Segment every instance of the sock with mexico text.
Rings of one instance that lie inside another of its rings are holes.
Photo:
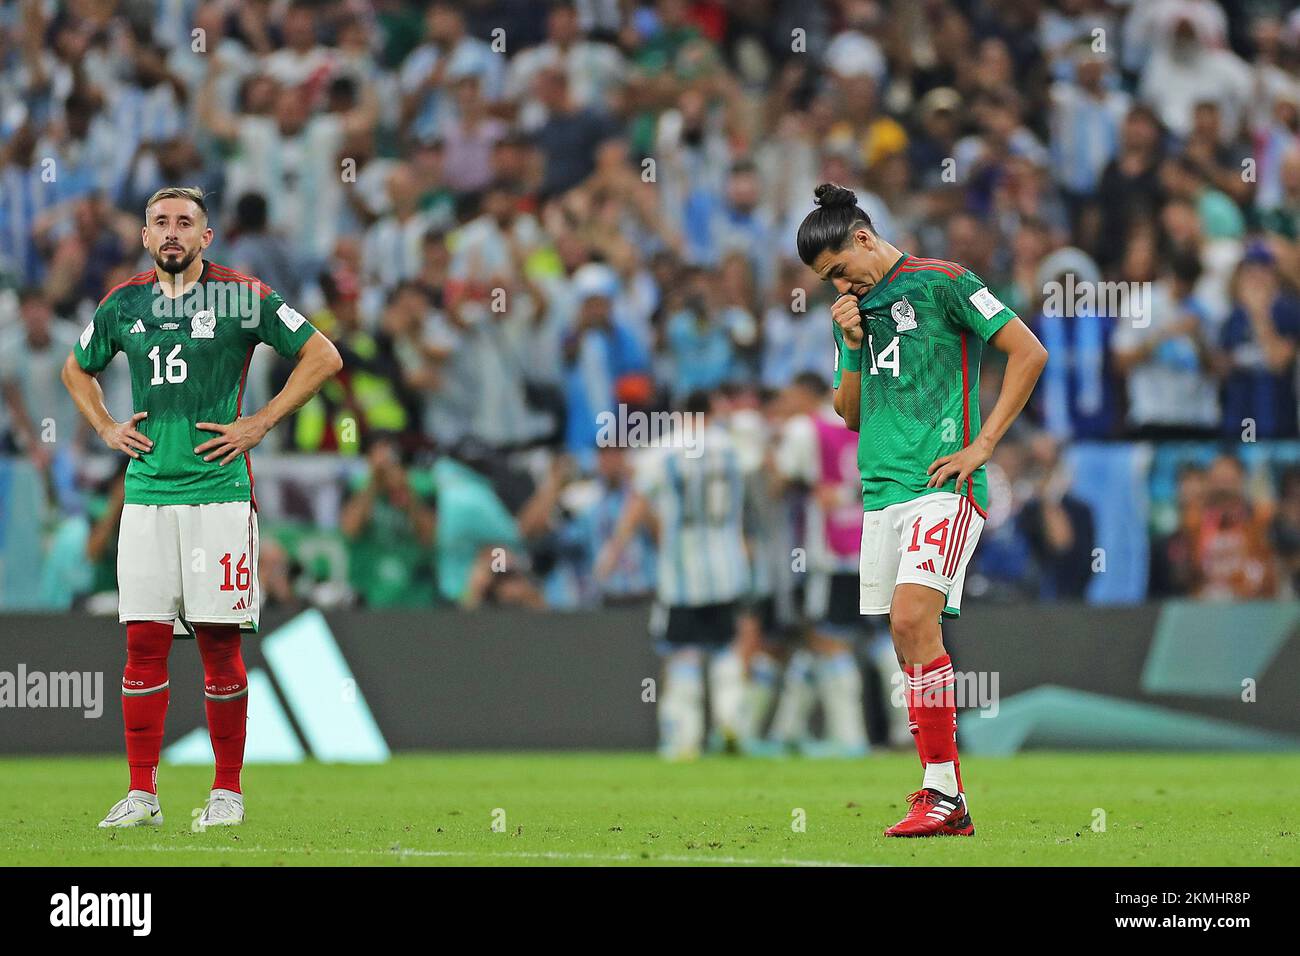
[[[156,780],[169,697],[168,659],[173,640],[173,626],[171,622],[140,621],[127,623],[127,660],[123,675],[122,702],[126,749],[130,776],[129,789],[157,794]]]
[[[955,677],[950,657],[946,654],[918,668],[912,665],[907,674],[908,696],[917,726],[917,738],[922,760],[925,768],[923,786],[954,797],[959,793],[955,767],[957,757],[955,733]]]
[[[241,639],[237,625],[196,624],[195,631],[205,677],[205,706],[211,742],[215,758],[215,774],[212,788],[241,792],[240,777],[245,749],[248,690],[247,676],[241,653]]]

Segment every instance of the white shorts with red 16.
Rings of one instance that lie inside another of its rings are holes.
[[[257,516],[249,501],[238,502],[174,505],[125,504],[122,514],[118,550],[119,621],[172,621],[179,617],[190,623],[238,624],[243,630],[258,630],[260,593],[257,577],[258,537]]]

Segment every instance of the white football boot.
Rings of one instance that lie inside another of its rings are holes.
[[[213,789],[198,822],[199,830],[215,826],[235,826],[241,824],[244,818],[244,805],[241,793],[224,789]]]
[[[98,828],[121,828],[141,826],[161,826],[164,820],[157,796],[142,790],[129,790],[127,796],[115,804],[104,819],[98,823]]]

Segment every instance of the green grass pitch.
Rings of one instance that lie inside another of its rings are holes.
[[[1292,802],[1275,796],[1300,792],[1300,755],[1034,753],[1008,758],[971,758],[964,763],[976,837],[890,841],[880,831],[900,817],[920,775],[914,755],[889,754],[853,761],[778,760],[713,757],[690,764],[665,764],[649,754],[405,754],[381,766],[250,766],[243,777],[249,817],[243,827],[194,832],[190,826],[210,784],[210,770],[163,766],[159,788],[166,822],[160,829],[100,830],[94,826],[126,787],[121,758],[0,758],[0,865],[135,866],[358,865],[1300,865],[1300,834]],[[1092,828],[1104,811],[1104,830]]]

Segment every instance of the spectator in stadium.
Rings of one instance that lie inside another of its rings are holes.
[[[1009,434],[999,445],[988,465],[990,487],[1000,488],[997,498],[991,498],[989,514],[969,576],[967,585],[973,593],[980,593],[992,601],[1011,602],[1031,599],[1036,591],[1029,543],[1018,519],[1021,509],[1034,493],[1034,485],[1029,468],[1029,453],[1027,442]],[[987,379],[996,378],[1000,385],[1001,375],[985,376],[982,369],[981,388],[992,387]]]
[[[84,86],[74,86],[63,105],[63,123],[50,123],[40,137],[36,147],[37,154],[53,160],[55,169],[60,171],[57,180],[59,201],[63,202],[88,195],[96,191],[109,193],[119,172],[115,164],[115,136],[109,120],[104,116],[102,95]]]
[[[300,293],[301,271],[292,256],[284,236],[270,227],[268,220],[268,204],[265,197],[259,193],[247,193],[236,200],[234,221],[228,233],[229,243],[223,255],[233,269],[246,275],[255,275],[276,290],[284,290],[283,294],[296,300]],[[179,181],[173,177],[167,181]]]
[[[1061,461],[1059,444],[1047,433],[1039,433],[1029,443],[1030,463],[1033,485],[1032,495],[1024,503],[1017,517],[1019,528],[1028,544],[1035,566],[1039,600],[1082,600],[1093,575],[1095,532],[1092,512],[1086,503],[1069,493],[1070,474]]]
[[[954,156],[961,129],[962,96],[952,87],[941,86],[928,91],[918,103],[919,129],[917,134],[909,139],[908,157],[922,188],[933,189],[953,180],[944,178],[945,160]]]
[[[1095,265],[1077,249],[1063,249],[1044,260],[1039,267],[1042,295],[1035,318],[1028,323],[1052,356],[1030,402],[1042,425],[1058,440],[1110,439],[1118,432],[1121,388],[1114,371],[1110,341],[1119,320],[1106,308],[1112,303],[1095,301],[1099,297],[1086,295],[1084,290],[1097,287],[1100,277]]]
[[[296,589],[294,579],[297,568],[296,563],[285,547],[277,540],[270,538],[260,541],[258,569],[258,583],[261,589],[264,606],[291,611],[301,608],[303,602]]]
[[[437,496],[438,518],[435,545],[438,590],[443,599],[457,605],[478,606],[493,590],[493,575],[524,575],[528,570],[520,527],[484,475],[473,467],[444,454],[435,463],[431,472]],[[526,577],[515,577],[495,596],[496,600],[533,606],[535,586]]]
[[[189,90],[183,80],[168,69],[166,51],[154,40],[132,38],[128,43],[130,62],[119,67],[129,71],[130,81],[95,84],[104,93],[106,113],[114,132],[112,142],[116,152],[111,167],[113,172],[105,186],[108,199],[116,202],[124,198],[123,192],[139,150],[180,137],[190,124],[187,112]]]
[[[1176,489],[1177,525],[1168,535],[1158,539],[1152,543],[1149,592],[1152,597],[1183,597],[1191,595],[1196,584],[1196,558],[1198,537],[1206,504],[1206,470],[1200,464],[1188,463],[1179,468]]]
[[[1221,328],[1215,365],[1223,382],[1223,435],[1238,439],[1248,435],[1251,439],[1297,437],[1297,398],[1294,367],[1300,335],[1300,300],[1282,288],[1271,251],[1261,243],[1251,246],[1235,273],[1231,284],[1232,310]]]
[[[1300,130],[1300,89],[1295,89],[1295,81],[1288,79],[1291,86],[1277,93],[1268,112],[1259,117],[1254,124],[1253,137],[1258,161],[1255,171],[1257,175],[1254,203],[1256,212],[1272,209],[1281,204],[1286,187],[1284,165],[1288,156],[1294,149],[1297,134]]]
[[[341,512],[339,526],[349,545],[349,578],[363,605],[370,608],[430,606],[435,603],[437,594],[434,575],[434,547],[438,516],[434,482],[427,470],[409,469],[399,459],[397,447],[389,440],[379,440],[366,452],[366,469],[356,474],[350,482],[350,495]]]
[[[471,194],[462,207],[463,221],[451,240],[454,249],[450,266],[449,300],[484,296],[494,285],[494,279],[504,275],[516,276],[521,281],[532,281],[527,272],[530,257],[543,244],[544,238],[537,217],[522,208],[517,184],[498,179],[480,193]]]
[[[574,273],[572,280],[573,297],[577,310],[572,326],[564,338],[566,417],[566,447],[583,462],[588,462],[597,443],[601,413],[617,412],[617,405],[643,406],[651,399],[648,359],[636,337],[612,311],[617,291],[617,278],[609,267],[591,262]]]
[[[742,354],[755,344],[757,331],[753,316],[743,309],[723,303],[715,273],[698,268],[691,270],[686,298],[678,310],[669,318],[665,333],[667,350],[673,364],[672,388],[675,401],[695,391],[708,391],[736,379],[743,371]]]
[[[543,200],[557,196],[578,185],[589,176],[595,167],[595,157],[599,143],[618,133],[616,122],[607,115],[589,107],[581,106],[568,92],[569,79],[561,67],[542,67],[535,81],[537,100],[546,110],[546,119],[535,133],[534,140],[540,150],[543,172],[540,195]]]
[[[621,52],[611,44],[583,37],[577,4],[568,0],[550,4],[546,19],[546,38],[544,42],[522,50],[509,61],[505,85],[507,98],[519,104],[518,124],[523,131],[539,130],[550,116],[547,107],[539,98],[537,82],[543,69],[558,68],[564,72],[574,104],[581,109],[605,111],[608,96],[621,82],[626,68]]]
[[[1097,190],[1096,223],[1090,225],[1087,218],[1081,225],[1082,248],[1094,254],[1103,270],[1108,270],[1121,259],[1133,226],[1155,217],[1163,202],[1160,168],[1164,153],[1162,143],[1164,132],[1156,115],[1147,105],[1137,104],[1130,109],[1122,125],[1118,154],[1104,167]]]
[[[473,566],[459,605],[464,610],[475,610],[484,606],[517,607],[533,610],[544,610],[547,606],[543,593],[528,571],[528,557],[526,552],[512,552],[500,546],[484,548]]]
[[[467,34],[464,15],[458,4],[443,0],[435,0],[427,9],[425,20],[425,41],[402,62],[400,73],[402,96],[401,127],[403,132],[425,142],[445,137],[445,125],[455,114],[455,106],[450,87],[454,78],[473,75],[480,78],[482,95],[489,101],[496,101],[502,92],[505,58],[494,52],[487,42]]]
[[[1253,200],[1256,176],[1245,174],[1255,166],[1253,145],[1242,139],[1238,131],[1223,128],[1219,103],[1205,99],[1194,106],[1192,129],[1183,145],[1183,153],[1209,185],[1230,198],[1241,208],[1248,208]]]
[[[283,87],[303,87],[305,95],[311,98],[320,93],[326,81],[335,71],[337,51],[317,43],[316,9],[313,4],[296,0],[286,9],[280,24],[284,45],[268,55],[263,62],[263,71]]]
[[[1242,600],[1265,599],[1276,596],[1278,583],[1276,560],[1269,536],[1269,525],[1266,509],[1247,498],[1246,471],[1240,460],[1233,455],[1224,454],[1215,459],[1206,472],[1205,504],[1194,541],[1193,556],[1193,597],[1205,600]]]
[[[167,139],[142,143],[135,158],[129,179],[123,184],[123,197],[119,205],[131,209],[144,209],[148,199],[158,189],[172,183],[183,182],[199,187],[207,194],[215,194],[223,190],[223,180],[220,168],[204,161],[189,130],[184,130]]]
[[[33,225],[39,248],[46,250],[47,268],[44,275],[44,289],[50,301],[59,312],[71,314],[81,302],[88,300],[98,301],[97,290],[107,290],[105,278],[112,267],[138,249],[139,227],[101,194],[91,193],[55,207]]]
[[[1079,39],[1072,52],[1073,75],[1056,81],[1050,88],[1051,107],[1050,114],[1052,168],[1064,196],[1071,209],[1072,220],[1076,225],[1095,197],[1103,172],[1118,152],[1121,129],[1130,106],[1130,97],[1114,83],[1108,73],[1108,57],[1094,50],[1092,36]]]
[[[1011,258],[1006,285],[999,290],[999,299],[1019,315],[1036,307],[1041,293],[1039,289],[1039,267],[1053,246],[1053,237],[1046,223],[1036,218],[1022,219],[1012,242]]]
[[[1127,381],[1127,422],[1129,435],[1142,438],[1211,438],[1220,419],[1217,383],[1211,369],[1213,327],[1208,311],[1194,293],[1202,271],[1197,257],[1185,251],[1176,251],[1166,262],[1163,275],[1153,284],[1147,315],[1119,323],[1112,341],[1117,370]],[[1142,234],[1130,244],[1129,260],[1136,254],[1145,254],[1148,266],[1154,266],[1155,252],[1150,234]]]
[[[767,307],[762,314],[761,330],[762,344],[761,377],[764,386],[770,388],[783,387],[804,372],[825,372],[826,358],[825,326],[819,319],[829,304],[820,288],[807,288],[803,265],[798,260],[782,259],[778,272],[778,280],[770,288]]]
[[[474,73],[467,73],[454,77],[452,88],[456,108],[455,114],[446,120],[442,128],[444,182],[452,190],[459,193],[475,192],[487,186],[492,178],[491,160],[495,146],[505,137],[508,127],[504,121],[489,115],[487,104],[480,93],[481,79]]]
[[[1235,52],[1221,44],[1222,34],[1197,15],[1178,10],[1155,27],[1149,57],[1142,67],[1138,90],[1140,98],[1151,105],[1165,126],[1178,137],[1188,137],[1193,127],[1195,106],[1203,101],[1217,104],[1226,131],[1236,130],[1248,111],[1252,94],[1251,76],[1247,66]]]
[[[1263,204],[1263,189],[1255,213],[1255,219],[1259,229],[1265,234],[1265,242],[1277,258],[1279,270],[1293,287],[1300,286],[1300,145],[1294,145],[1297,141],[1294,134],[1291,139],[1292,145],[1281,156],[1278,177],[1278,193],[1275,201],[1269,205]]]
[[[390,168],[385,182],[387,197],[386,210],[373,220],[365,234],[362,255],[365,279],[385,290],[392,290],[401,282],[415,277],[423,265],[425,237],[435,224],[433,217],[422,209],[420,185],[415,172],[410,163],[399,163]]]
[[[1243,213],[1232,197],[1217,187],[1206,175],[1205,165],[1187,153],[1165,159],[1161,169],[1161,179],[1165,194],[1172,198],[1184,200],[1192,204],[1198,215],[1204,236],[1208,239],[1239,238],[1245,233],[1245,221]]]
[[[56,319],[48,299],[40,289],[28,287],[19,294],[19,323],[0,327],[0,396],[6,408],[10,433],[2,444],[22,452],[50,483],[65,507],[74,507],[77,500],[75,485],[75,464],[80,426],[77,411],[65,389],[60,388],[59,372],[78,335],[69,323]]]
[[[310,316],[314,326],[332,340],[344,361],[344,370],[332,379],[295,414],[291,431],[293,447],[302,452],[331,452],[355,456],[363,445],[380,436],[393,438],[406,448],[412,445],[406,433],[411,428],[413,399],[401,386],[401,371],[390,336],[382,331],[371,333],[361,322],[355,279],[347,274],[324,273],[318,279],[326,307]]]
[[[197,102],[197,119],[216,138],[238,146],[236,158],[227,165],[226,190],[236,195],[255,191],[269,198],[272,223],[288,238],[295,254],[308,264],[318,265],[332,252],[343,208],[343,179],[340,173],[340,147],[347,137],[372,132],[379,114],[374,90],[362,89],[356,105],[344,113],[315,111],[317,97],[310,87],[275,86],[271,114],[230,113],[218,101],[214,87],[224,68],[222,60],[214,59]]]

